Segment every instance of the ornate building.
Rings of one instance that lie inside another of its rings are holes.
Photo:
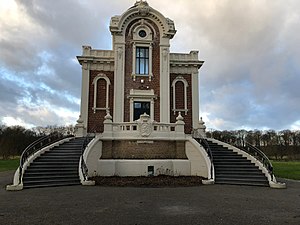
[[[84,134],[96,131],[98,133],[103,132],[103,124],[105,115],[109,112],[115,122],[130,122],[138,120],[143,113],[149,115],[151,120],[162,123],[175,123],[179,113],[184,117],[185,127],[185,133],[190,134],[193,129],[199,128],[199,90],[198,85],[199,69],[204,62],[198,59],[198,51],[192,51],[186,54],[170,53],[170,41],[176,33],[174,22],[166,17],[143,1],[138,1],[122,15],[111,17],[110,28],[112,36],[113,50],[99,50],[93,49],[89,46],[83,46],[83,55],[77,57],[82,67],[81,121]]]
[[[119,16],[112,17],[110,27],[113,43],[113,50],[96,50],[88,46],[83,46],[83,55],[77,57],[82,69],[81,115],[78,120],[76,137],[62,137],[55,133],[36,141],[23,151],[20,161],[20,165],[14,176],[13,185],[8,185],[6,190],[20,190],[24,188],[83,184],[86,185],[95,184],[88,179],[94,176],[145,176],[161,174],[175,176],[200,176],[205,184],[217,183],[222,184],[233,184],[267,186],[278,188],[284,188],[286,184],[278,183],[273,173],[272,165],[266,156],[258,149],[250,145],[239,148],[211,138],[205,138],[205,128],[203,120],[199,120],[199,104],[198,71],[204,62],[198,59],[198,51],[192,51],[186,54],[170,53],[170,41],[176,33],[174,22],[163,15],[143,1],[137,1],[135,5]]]

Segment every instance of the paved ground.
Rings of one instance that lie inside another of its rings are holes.
[[[106,224],[110,225],[119,224],[134,225],[157,224],[161,225],[172,224],[199,224],[212,225],[225,224],[231,225],[238,224],[264,224],[280,225],[287,224],[300,224],[300,182],[287,181],[288,189],[279,190],[263,187],[257,187],[222,185],[213,185],[194,187],[154,188],[110,187],[93,186],[89,187],[78,186],[32,189],[15,192],[6,192],[4,186],[12,181],[13,172],[1,172],[0,177],[0,224],[26,224],[51,225],[60,224],[64,225],[73,224]]]

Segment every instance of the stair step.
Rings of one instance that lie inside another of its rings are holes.
[[[79,179],[79,175],[78,174],[72,175],[45,175],[44,174],[40,175],[33,176],[27,177],[29,176],[23,177],[23,182],[28,183],[26,182],[35,181],[39,181],[56,180],[73,180]]]
[[[67,162],[63,161],[53,161],[49,162],[39,161],[35,161],[29,165],[56,165],[54,164],[61,165],[78,165],[78,162],[76,161],[71,161]]]
[[[215,164],[213,165],[217,168],[236,168],[234,169],[243,168],[250,168],[259,169],[252,164]]]
[[[67,178],[64,180],[60,180],[54,179],[50,180],[46,179],[30,181],[25,180],[24,179],[23,184],[27,185],[28,183],[28,185],[33,184],[44,184],[59,183],[74,182],[80,182],[79,177],[75,178]]]
[[[37,162],[46,162],[44,163],[50,162],[48,163],[57,162],[62,162],[67,163],[74,162],[78,163],[80,159],[79,157],[73,159],[65,158],[40,158],[34,161]]]
[[[52,173],[63,173],[78,172],[78,167],[68,168],[61,167],[58,167],[54,168],[30,168],[24,172],[26,173],[24,174],[35,174],[39,173],[43,174]]]
[[[64,153],[54,152],[50,152],[52,153],[47,153],[47,155],[41,155],[44,156],[59,156],[57,157],[64,156],[71,156],[69,157],[73,156],[76,157],[81,156],[81,153],[71,153],[73,152],[68,153]]]
[[[78,164],[76,165],[31,165],[29,166],[33,169],[56,169],[63,168],[74,169],[78,169]]]
[[[64,149],[58,148],[60,149],[53,149],[49,152],[48,153],[54,152],[65,153],[73,153],[71,152],[76,153],[80,153],[80,155],[82,151],[80,150],[82,149],[77,150],[79,149]]]
[[[230,159],[236,159],[245,160],[249,160],[245,157],[240,156],[242,155],[224,155],[226,154],[221,155],[221,154],[219,155],[213,154],[215,160],[216,159],[220,160],[225,159],[223,160]]]
[[[79,182],[58,182],[54,183],[40,184],[29,184],[31,185],[25,184],[23,188],[25,189],[32,188],[36,188],[51,187],[66,186],[71,186],[78,185],[82,184],[78,181]]]
[[[259,175],[243,174],[219,174],[215,176],[217,180],[222,179],[245,179],[249,180],[253,179],[258,180],[266,180],[267,178],[263,175]]]
[[[250,161],[246,160],[242,160],[228,159],[215,159],[214,157],[213,162],[215,165],[228,164],[241,164],[256,165]]]
[[[36,177],[41,175],[46,176],[68,176],[77,175],[78,177],[78,170],[74,171],[43,171],[45,172],[38,171],[24,172],[26,173],[22,176],[25,178],[30,177]]]
[[[216,176],[219,175],[244,175],[242,176],[250,175],[248,176],[260,175],[264,176],[264,174],[259,170],[245,170],[247,171],[239,170],[220,170],[222,171],[218,171],[218,174],[217,172]]]
[[[240,181],[215,181],[215,184],[219,184],[234,185],[241,185],[252,186],[256,186],[269,187],[269,186],[268,182],[262,183],[258,182],[254,182]]]

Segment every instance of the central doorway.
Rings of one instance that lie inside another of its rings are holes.
[[[139,101],[135,101],[134,104],[134,112],[133,117],[134,117],[133,119],[134,121],[139,119],[141,114],[147,113],[145,114],[150,115],[150,102]]]

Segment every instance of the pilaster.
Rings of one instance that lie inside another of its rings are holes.
[[[169,46],[167,45],[161,45],[160,48],[160,122],[169,123],[170,121],[170,73],[169,75],[170,67],[169,50]]]
[[[115,55],[115,67],[114,74],[115,78],[114,81],[114,107],[113,114],[114,122],[123,122],[124,118],[124,83],[125,63],[124,61],[125,57],[125,44],[121,43],[115,43],[114,47]]]
[[[87,131],[88,115],[88,110],[89,88],[90,72],[89,63],[85,62],[83,62],[82,65],[82,78],[81,97],[81,104],[80,113],[82,121],[83,127],[83,135],[85,135]]]
[[[198,70],[198,69],[192,73],[192,123],[193,129],[194,129],[198,128],[199,114],[199,83],[198,75],[199,77]]]

